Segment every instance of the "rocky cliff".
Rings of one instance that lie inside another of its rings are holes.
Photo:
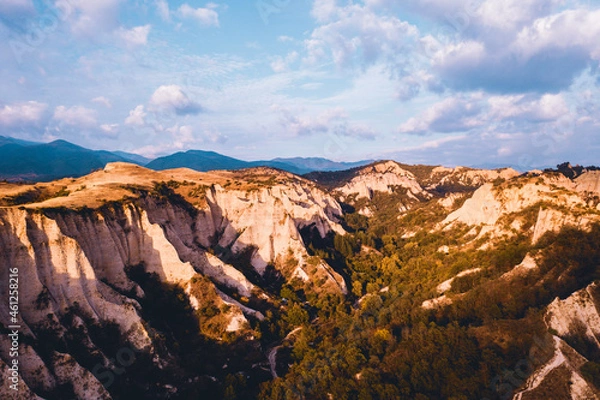
[[[34,186],[10,187],[8,202],[17,204],[0,208],[0,273],[6,278],[9,268],[19,268],[21,344],[21,395],[59,396],[66,393],[77,398],[111,398],[93,367],[99,366],[106,370],[118,371],[119,366],[91,331],[111,324],[132,350],[155,355],[152,362],[160,368],[173,362],[170,354],[159,351],[160,337],[147,319],[143,304],[147,296],[147,277],[154,276],[160,284],[183,290],[191,307],[198,310],[210,305],[221,312],[206,322],[206,333],[217,338],[229,332],[241,335],[250,328],[248,318],[257,321],[264,319],[262,312],[252,308],[252,299],[268,301],[269,295],[257,283],[266,284],[279,275],[286,282],[298,277],[304,281],[311,281],[317,290],[345,293],[345,281],[322,260],[313,267],[299,232],[309,227],[324,236],[331,232],[345,233],[336,220],[341,212],[338,202],[309,182],[282,172],[260,169],[236,173],[201,174],[186,170],[157,173],[126,164],[109,164],[106,169],[82,178]],[[81,352],[94,357],[95,365],[85,357],[72,357],[67,353],[45,350],[41,337],[73,347],[69,341],[75,331],[84,347]],[[0,343],[1,368],[6,368],[10,344],[3,334]],[[8,309],[0,308],[0,321],[4,327],[10,325]],[[7,398],[12,393],[3,384],[1,398]],[[52,196],[54,184],[62,189],[58,196]],[[1,297],[8,297],[6,284],[0,290]],[[42,198],[38,193],[51,193],[50,198]]]
[[[461,167],[452,168],[417,165],[407,165],[392,161],[381,161],[366,166],[347,171],[328,173],[321,172],[308,175],[337,194],[340,201],[352,204],[360,204],[360,213],[369,217],[373,215],[373,207],[369,204],[376,193],[393,195],[400,211],[405,212],[433,198],[440,198],[450,208],[455,200],[461,198],[487,183],[502,181],[516,177],[518,173],[512,169],[484,170]]]
[[[355,195],[357,199],[362,197],[371,199],[374,192],[391,193],[393,188],[397,187],[405,189],[408,195],[416,200],[418,196],[431,196],[425,192],[417,180],[414,174],[404,169],[397,163],[393,161],[385,161],[387,162],[376,163],[358,170],[356,176],[342,186],[336,189],[345,195]]]
[[[482,186],[474,192],[471,198],[467,199],[462,207],[449,214],[440,226],[450,228],[458,223],[462,223],[477,229],[478,238],[488,234],[493,237],[516,234],[524,231],[531,235],[532,242],[537,242],[546,232],[559,230],[564,226],[586,227],[599,219],[598,209],[600,202],[598,198],[597,171],[585,173],[574,180],[559,174],[532,174],[496,184],[488,183]]]
[[[457,389],[446,384],[458,379],[473,393],[488,393],[491,379],[530,348],[525,338],[535,334],[546,351],[517,382],[510,383],[518,399],[551,398],[598,399],[594,370],[600,357],[600,296],[597,275],[600,210],[600,171],[581,169],[569,176],[555,171],[537,171],[521,175],[509,169],[491,171],[407,165],[386,161],[347,171],[319,174],[315,181],[267,168],[201,173],[184,168],[158,172],[125,163],[114,163],[85,177],[34,184],[0,183],[0,273],[6,281],[11,268],[19,268],[19,398],[76,399],[137,398],[233,398],[236,392],[255,399],[261,387],[280,399],[278,385],[286,383],[286,389],[332,397],[332,386],[342,399],[377,390],[393,398],[407,393],[442,398]],[[9,374],[11,342],[7,334],[12,317],[8,309],[0,306],[0,372]],[[437,368],[440,350],[460,361]],[[14,398],[14,392],[2,384],[0,398]],[[0,286],[0,297],[8,298],[8,285]]]
[[[557,298],[548,306],[545,318],[546,324],[553,334],[553,345],[549,350],[551,357],[549,361],[538,367],[528,379],[524,388],[515,394],[514,400],[537,399],[541,398],[552,399],[593,400],[600,398],[597,389],[585,379],[586,366],[590,363],[588,357],[597,357],[600,353],[600,317],[599,313],[600,299],[600,289],[598,284],[594,283],[563,300]]]

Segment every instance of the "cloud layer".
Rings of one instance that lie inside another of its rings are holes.
[[[202,107],[196,102],[191,100],[179,85],[162,85],[154,92],[149,101],[149,109],[158,112],[172,112],[178,115],[197,114],[202,111]]]
[[[284,156],[330,156],[348,160],[397,157],[407,162],[478,164],[482,161],[526,165],[547,165],[549,161],[596,162],[595,150],[599,147],[600,110],[600,4],[581,0],[361,0],[316,0],[304,2],[266,1],[258,9],[255,2],[222,3],[154,0],[140,2],[71,0],[4,0],[0,5],[0,134],[43,140],[61,137],[85,146],[115,148],[153,155],[190,148],[210,149],[248,160]]]

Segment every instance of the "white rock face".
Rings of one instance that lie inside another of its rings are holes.
[[[536,268],[537,268],[537,263],[535,259],[528,253],[520,264],[516,265],[513,269],[507,272],[501,276],[501,279],[511,279],[519,275],[524,274]]]
[[[570,399],[575,400],[597,400],[598,398],[594,390],[582,377],[578,370],[586,361],[567,344],[557,336],[553,336],[554,346],[554,353],[552,357],[548,362],[537,369],[527,380],[525,389],[518,392],[514,395],[513,400],[534,399],[543,397],[548,399],[547,394],[552,392],[547,388],[557,384],[556,379],[550,380],[549,374],[553,372],[557,372],[560,380],[564,380],[569,389]],[[556,396],[551,399],[558,399]]]
[[[443,282],[436,287],[437,292],[440,294],[444,293],[449,290],[451,289],[453,281],[457,278],[477,273],[481,272],[481,268],[473,268],[461,272],[456,275],[456,276],[449,279]]]
[[[22,334],[33,335],[38,326],[51,327],[59,333],[66,330],[58,320],[72,307],[97,322],[115,322],[132,345],[139,349],[152,348],[152,342],[139,314],[140,307],[137,302],[115,291],[113,287],[143,295],[141,289],[126,277],[125,270],[126,266],[144,263],[148,272],[155,272],[166,283],[184,284],[197,274],[189,263],[181,261],[176,250],[167,239],[160,225],[150,223],[146,211],[131,207],[125,210],[118,221],[106,215],[84,216],[74,213],[60,214],[51,218],[39,213],[31,213],[13,208],[0,210],[0,273],[8,275],[8,268],[19,267],[21,316]],[[77,398],[110,398],[96,378],[66,355],[58,355],[52,359],[51,372],[30,347],[21,353],[23,381],[39,389],[48,390],[67,381],[73,383]],[[230,329],[242,327],[245,319],[240,309],[232,305]],[[5,326],[9,325],[8,308],[1,307],[0,320]],[[0,289],[0,295],[7,298],[5,284]],[[8,360],[7,351],[0,351],[1,358]]]
[[[600,171],[588,171],[579,176],[575,180],[576,186],[576,190],[580,192],[587,192],[595,194],[600,194]]]
[[[574,293],[564,300],[556,299],[548,306],[545,319],[547,326],[555,331],[559,336],[553,336],[554,343],[553,356],[549,361],[539,367],[529,378],[524,389],[515,394],[513,400],[521,400],[525,398],[538,398],[541,393],[548,393],[547,388],[544,392],[544,386],[554,387],[558,384],[557,379],[569,386],[570,398],[574,400],[595,400],[600,399],[598,392],[581,376],[580,369],[588,360],[567,344],[559,337],[568,337],[574,334],[595,345],[596,349],[600,349],[600,317],[597,305],[600,299],[600,287],[596,284],[592,284],[587,287]],[[548,376],[552,372],[556,372],[552,382]]]
[[[511,233],[511,231],[521,227],[522,221],[518,220],[516,214],[530,206],[538,205],[537,218],[532,231],[532,240],[535,244],[544,233],[551,231],[557,231],[565,225],[570,225],[585,229],[592,222],[600,220],[595,210],[591,209],[580,193],[576,191],[577,187],[576,183],[563,176],[541,176],[525,180],[518,185],[498,188],[490,183],[484,185],[477,189],[471,198],[466,200],[462,207],[449,214],[439,226],[449,228],[458,222],[471,226],[482,226],[478,238],[487,233],[491,233],[493,237]],[[569,210],[568,214],[560,210]],[[577,209],[577,216],[573,215]]]
[[[452,304],[452,299],[448,297],[445,294],[443,295],[433,299],[426,300],[422,303],[421,307],[425,309],[433,309],[444,306]]]
[[[502,206],[501,202],[497,200],[491,184],[486,184],[477,190],[470,199],[467,199],[462,207],[449,215],[441,224],[448,224],[455,221],[464,223],[468,225],[476,225],[483,224],[492,225],[496,223],[502,211]]]
[[[107,276],[101,268],[95,269],[77,240],[63,234],[57,221],[38,214],[28,215],[26,211],[11,209],[1,215],[0,235],[3,239],[2,253],[0,267],[4,274],[10,266],[18,266],[20,279],[28,285],[20,285],[21,315],[27,326],[45,323],[48,319],[47,314],[61,314],[77,304],[80,309],[96,321],[116,321],[122,328],[124,333],[131,334],[132,341],[142,347],[151,344],[136,310],[139,306],[136,302],[123,296],[103,283],[101,279]],[[47,307],[37,306],[37,299],[43,291],[47,291],[49,299]],[[97,242],[94,247],[96,252],[102,250],[102,246]],[[8,316],[2,311],[1,316],[4,322]],[[117,259],[113,246],[110,253]],[[119,268],[123,275],[123,264]]]
[[[574,293],[564,300],[556,299],[548,306],[546,319],[548,326],[552,328],[558,332],[559,336],[566,336],[573,332],[575,327],[580,327],[577,332],[583,335],[600,350],[600,311],[595,304],[600,304],[600,286],[597,284],[592,284],[586,288]]]
[[[98,380],[88,371],[79,365],[70,355],[66,354],[54,353],[53,360],[53,365],[54,371],[60,383],[64,383],[68,382],[72,384],[75,395],[80,399],[111,399],[110,395]]]
[[[202,226],[196,236],[197,241],[209,248],[216,237],[218,246],[231,250],[232,254],[238,253],[251,246],[256,249],[251,256],[251,264],[262,275],[268,265],[284,261],[285,257],[292,257],[297,260],[299,266],[305,265],[308,256],[300,234],[300,229],[311,226],[318,230],[321,237],[332,231],[341,234],[346,233],[336,220],[342,213],[340,205],[330,196],[313,186],[293,182],[252,191],[227,190],[216,184],[207,194],[208,209],[199,213],[195,226]],[[343,280],[326,263],[321,263],[319,267],[330,282],[345,291],[345,285],[339,285]]]
[[[451,193],[446,196],[438,201],[440,205],[447,209],[452,209],[456,201],[461,199],[466,195],[462,193]]]
[[[455,168],[437,167],[432,170],[430,178],[427,180],[432,183],[425,188],[432,191],[437,187],[441,187],[449,185],[459,185],[467,187],[477,187],[489,182],[491,182],[499,178],[507,180],[519,175],[519,173],[513,169],[507,168],[496,170],[491,170],[473,169],[459,166]]]
[[[415,200],[417,195],[430,197],[429,193],[425,192],[412,173],[402,168],[395,162],[391,161],[387,161],[364,168],[349,182],[343,186],[337,189],[346,196],[356,194],[357,199],[363,197],[371,199],[375,191],[386,193],[391,193],[393,187],[398,186],[407,189],[407,194]]]
[[[111,322],[116,324],[135,349],[153,349],[153,339],[141,317],[141,306],[134,298],[143,298],[144,292],[126,273],[131,266],[142,266],[146,272],[153,273],[163,282],[180,286],[185,289],[193,308],[201,308],[200,300],[191,294],[190,281],[201,274],[245,297],[264,296],[241,271],[219,258],[218,248],[228,250],[233,254],[251,248],[251,264],[261,274],[269,264],[277,267],[293,258],[296,263],[295,270],[312,280],[338,291],[346,292],[344,280],[323,261],[307,266],[308,255],[300,234],[302,227],[314,227],[322,237],[333,231],[343,235],[344,231],[337,221],[342,212],[338,202],[311,183],[296,177],[273,185],[263,185],[251,190],[227,190],[216,184],[206,191],[206,208],[193,211],[166,198],[141,195],[137,201],[95,210],[69,210],[85,199],[82,191],[72,197],[51,199],[46,206],[62,207],[61,200],[67,208],[39,210],[14,207],[0,208],[0,273],[7,277],[9,268],[19,267],[21,334],[33,337],[39,329],[51,329],[58,338],[75,326],[81,327],[87,336],[86,324]],[[22,393],[51,391],[63,383],[71,383],[78,399],[104,399],[110,397],[99,381],[70,356],[57,353],[44,361],[32,347],[21,348],[22,368]],[[90,184],[89,194],[104,196],[119,182],[119,174],[128,174],[124,182],[144,184],[144,179],[163,179],[161,174],[125,165],[116,165],[79,182]],[[225,319],[225,331],[234,332],[247,328],[249,316],[261,320],[264,316],[214,288],[228,311],[220,316]],[[0,368],[6,368],[9,346],[4,336],[0,340]],[[7,326],[10,320],[7,307],[0,307],[0,322]],[[71,326],[66,326],[63,317],[72,310],[77,310]],[[97,349],[89,337],[85,337],[82,344],[91,350]],[[0,296],[7,299],[7,285],[0,286]],[[99,352],[104,367],[110,364],[106,356]],[[193,171],[184,171],[186,178],[199,176]],[[165,361],[157,358],[153,361],[162,366]]]
[[[534,228],[532,240],[533,243],[537,243],[540,238],[547,232],[558,232],[562,227],[567,225],[585,229],[593,221],[598,219],[593,216],[575,216],[571,214],[567,214],[553,209],[540,209],[538,215]]]

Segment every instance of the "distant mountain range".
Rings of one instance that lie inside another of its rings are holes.
[[[277,158],[272,160],[254,161],[244,161],[219,154],[211,151],[190,150],[186,152],[180,152],[167,156],[158,158],[145,165],[149,169],[160,170],[185,167],[200,171],[205,171],[221,169],[238,169],[264,166],[276,168],[297,174],[304,174],[316,171],[338,171],[368,164],[374,160],[368,160],[351,163],[343,162],[336,162],[322,158]]]
[[[280,158],[264,161],[247,161],[241,160],[210,151],[192,150],[177,153],[152,160],[139,155],[120,151],[91,150],[60,139],[49,143],[41,143],[26,141],[10,137],[0,136],[0,179],[14,181],[48,181],[68,177],[79,177],[101,168],[111,162],[130,162],[156,170],[161,170],[184,167],[200,171],[218,170],[222,169],[229,170],[263,166],[276,168],[297,174],[304,174],[316,171],[337,171],[368,164],[374,160],[368,160],[350,163],[333,161],[322,158]]]
[[[75,177],[84,175],[96,169],[103,168],[107,163],[116,161],[131,162],[130,160],[107,151],[96,151],[87,149],[62,140],[44,144],[20,141],[2,137],[0,137],[0,179],[4,179],[16,181],[47,181],[67,177]]]

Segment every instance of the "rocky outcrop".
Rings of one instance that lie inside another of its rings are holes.
[[[445,191],[449,189],[472,188],[477,188],[487,183],[499,180],[507,180],[515,177],[520,174],[513,169],[509,168],[490,170],[474,169],[460,166],[455,168],[439,167],[433,168],[430,174],[423,182],[426,190],[435,191]]]
[[[154,350],[157,335],[149,327],[140,304],[147,294],[129,273],[136,268],[155,275],[161,283],[182,287],[193,309],[199,310],[204,307],[203,298],[195,293],[194,282],[201,277],[209,277],[208,287],[217,297],[213,306],[221,310],[219,323],[224,332],[241,332],[249,326],[248,319],[265,319],[261,313],[235,299],[268,298],[252,281],[252,274],[234,263],[247,254],[250,268],[263,275],[270,265],[290,280],[299,274],[322,289],[346,292],[345,281],[322,260],[312,264],[299,232],[304,228],[315,229],[322,237],[332,232],[345,233],[336,220],[342,210],[337,202],[310,182],[284,175],[273,184],[249,185],[245,188],[227,189],[222,186],[224,179],[219,173],[204,175],[189,171],[146,174],[143,168],[121,164],[107,166],[106,172],[96,172],[73,183],[77,189],[73,195],[15,207],[0,208],[0,274],[7,277],[9,268],[18,266],[20,283],[20,324],[23,337],[21,344],[21,394],[55,393],[67,384],[76,398],[111,398],[95,375],[67,353],[40,354],[38,347],[29,346],[42,333],[60,341],[75,332],[79,332],[81,345],[95,357],[103,368],[112,368],[114,361],[105,355],[89,333],[90,327],[113,323],[133,350],[154,353],[153,363],[165,365]],[[173,190],[153,193],[156,178],[186,181],[196,178],[202,183],[204,202],[194,207]],[[0,368],[7,368],[9,345],[4,334],[0,340]],[[110,197],[113,188],[124,198],[111,204],[97,199]],[[0,308],[0,322],[8,327],[10,319],[7,308]],[[0,288],[0,296],[8,298],[6,285]],[[120,174],[124,174],[123,181],[132,187],[118,184]],[[288,272],[283,266],[294,262],[294,268]],[[211,180],[220,182],[207,185],[203,183]],[[97,208],[81,207],[95,203]]]
[[[237,253],[252,245],[257,249],[252,255],[251,264],[262,274],[269,263],[276,263],[278,259],[289,254],[301,263],[308,257],[299,230],[305,227],[314,227],[323,238],[330,230],[344,235],[344,229],[337,223],[337,219],[342,213],[340,206],[333,198],[314,187],[309,187],[295,182],[284,186],[265,187],[255,191],[247,191],[227,190],[216,184],[207,194],[208,210],[202,210],[196,225],[209,227],[209,231],[204,230],[196,239],[208,248],[216,238],[216,244]]]
[[[472,197],[466,200],[463,206],[448,215],[439,227],[449,228],[458,223],[481,227],[478,237],[482,237],[488,233],[495,237],[506,235],[510,235],[515,231],[521,231],[523,226],[530,225],[531,229],[532,241],[536,243],[543,234],[549,231],[557,231],[565,225],[569,225],[585,229],[590,223],[600,220],[595,208],[590,207],[583,193],[577,191],[578,185],[571,180],[561,175],[545,175],[532,177],[523,177],[519,181],[502,183],[498,185],[487,183],[476,190]],[[536,217],[530,221],[531,215]]]
[[[553,337],[554,345],[551,359],[536,369],[527,381],[525,388],[516,393],[514,400],[536,399],[540,398],[551,399],[558,399],[589,400],[600,399],[600,392],[581,374],[581,368],[589,361],[588,357],[600,357],[600,351],[600,288],[597,283],[591,285],[575,293],[563,300],[556,298],[547,308],[545,320],[548,327],[555,334]]]
[[[533,228],[532,242],[536,244],[544,234],[548,232],[558,232],[563,226],[570,226],[585,229],[593,222],[598,220],[597,216],[593,214],[587,215],[575,215],[562,211],[550,208],[540,208],[538,214],[535,224]]]
[[[540,367],[528,378],[524,389],[519,391],[514,395],[513,400],[534,400],[538,399],[559,400],[569,399],[576,400],[598,400],[597,392],[582,376],[578,369],[588,361],[580,355],[571,347],[557,336],[553,336],[553,354],[551,359],[546,363]]]
[[[501,277],[501,279],[512,279],[520,275],[524,275],[538,267],[536,259],[532,255],[528,253],[520,264],[516,265],[513,269],[505,273]]]
[[[71,385],[75,398],[111,398],[96,377],[67,354],[56,353],[42,357],[36,354],[32,347],[25,345],[26,337],[34,339],[41,333],[52,332],[50,336],[61,340],[70,329],[86,329],[91,324],[115,323],[132,348],[152,350],[153,343],[140,313],[141,308],[135,298],[145,296],[140,287],[128,278],[125,271],[128,266],[142,264],[151,272],[157,273],[164,282],[183,283],[197,274],[189,264],[181,262],[159,226],[149,223],[146,212],[129,206],[120,213],[79,214],[74,212],[31,212],[26,210],[6,209],[0,211],[0,271],[4,276],[8,276],[8,268],[18,266],[21,285],[19,293],[20,306],[19,323],[22,328],[21,357],[24,384],[38,392],[51,392],[66,384]],[[86,317],[86,323],[76,316],[71,324],[66,324],[65,317],[73,312]],[[10,321],[7,308],[0,311],[0,320],[5,327]],[[110,364],[85,334],[91,349]],[[8,347],[5,343],[1,354],[7,361]],[[4,286],[0,291],[7,298]]]
[[[592,193],[596,195],[600,195],[600,171],[588,171],[579,176],[575,180],[576,190],[580,192],[585,192]]]
[[[583,340],[600,355],[600,286],[597,284],[593,284],[575,293],[563,300],[556,299],[548,306],[546,318],[547,325],[556,331],[559,336],[565,338],[575,334],[582,340]]]
[[[452,284],[456,278],[464,277],[465,276],[478,273],[481,272],[481,268],[473,268],[461,272],[456,275],[456,276],[449,279],[443,282],[436,287],[437,293],[442,294],[448,291],[452,288]]]
[[[391,193],[394,188],[402,188],[406,190],[407,196],[417,201],[418,196],[427,198],[432,196],[424,191],[414,174],[404,169],[397,163],[393,161],[387,161],[385,162],[377,163],[359,170],[356,176],[338,189],[344,196],[355,195],[357,199],[362,197],[371,199],[375,191],[386,193]]]
[[[423,301],[421,307],[425,309],[433,309],[452,304],[452,299],[445,295],[443,295],[436,298]]]

